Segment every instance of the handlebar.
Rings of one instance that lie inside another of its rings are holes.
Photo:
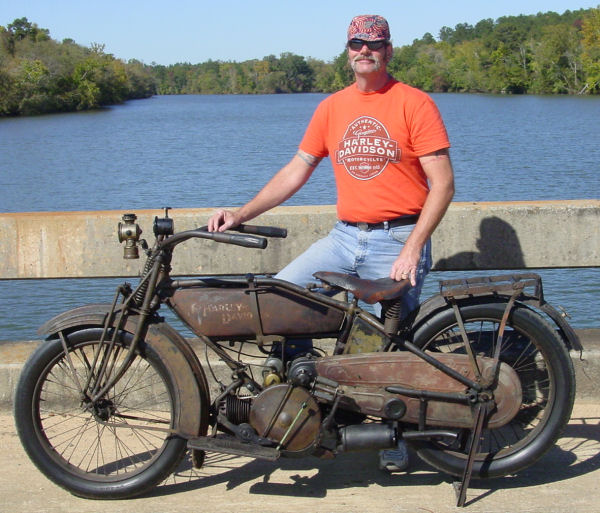
[[[215,232],[205,232],[208,237],[217,242],[221,242],[251,248],[265,249],[268,243],[267,239],[260,237],[256,237],[252,235],[233,234],[229,233]]]
[[[240,224],[237,227],[230,229],[242,233],[258,235],[268,237],[287,238],[287,229],[275,227]]]
[[[178,233],[162,241],[159,246],[162,248],[173,247],[180,243],[193,238],[198,238],[211,239],[219,242],[251,248],[263,249],[267,247],[267,241],[265,238],[252,235],[235,234],[231,233],[215,232],[209,232],[207,226],[204,226],[199,228]]]
[[[165,209],[165,218],[160,219],[156,217],[154,221],[154,233],[157,239],[157,249],[163,250],[170,248],[171,252],[176,245],[192,238],[198,238],[211,239],[218,242],[252,248],[263,249],[267,247],[268,241],[263,237],[274,237],[283,238],[287,237],[287,230],[282,228],[241,224],[231,230],[239,233],[209,232],[207,225],[199,228],[173,234],[174,228],[172,219],[167,216],[168,209]],[[146,241],[139,239],[142,231],[135,222],[136,218],[135,214],[128,213],[123,216],[123,223],[119,223],[118,230],[119,242],[126,242],[124,258],[138,258],[137,243],[141,241],[143,249],[148,249]]]
[[[227,243],[252,248],[263,249],[267,247],[268,241],[262,237],[268,237],[287,238],[287,229],[275,227],[254,225],[241,224],[229,230],[235,231],[246,235],[240,235],[232,233],[220,232],[208,232],[208,226],[202,226],[196,230],[205,234],[198,237],[209,238],[218,242]]]

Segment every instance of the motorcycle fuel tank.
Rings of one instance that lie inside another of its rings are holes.
[[[338,332],[344,320],[344,312],[316,302],[286,290],[273,287],[266,287],[251,291],[241,288],[198,287],[175,290],[167,302],[196,334],[223,340],[242,338],[254,338],[257,334],[286,336],[303,335],[316,337]]]

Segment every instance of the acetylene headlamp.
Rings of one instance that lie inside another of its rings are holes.
[[[140,235],[142,234],[142,230],[136,222],[137,216],[132,213],[127,213],[122,216],[122,222],[118,222],[118,238],[120,243],[125,242],[124,253],[124,259],[135,259],[139,258],[139,252],[137,243],[140,239]]]

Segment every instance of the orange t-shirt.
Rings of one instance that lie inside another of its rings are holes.
[[[391,79],[383,89],[372,93],[363,93],[354,84],[326,98],[317,108],[300,144],[300,150],[316,157],[330,156],[335,175],[338,194],[337,208],[338,218],[345,221],[374,223],[420,212],[429,190],[427,179],[418,159],[421,156],[450,146],[446,130],[440,114],[432,99],[421,91]]]

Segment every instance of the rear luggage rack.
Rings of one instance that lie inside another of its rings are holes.
[[[558,310],[544,300],[542,277],[534,273],[518,273],[492,276],[483,276],[460,279],[444,280],[439,282],[440,295],[451,302],[456,299],[479,296],[492,295],[514,296],[520,302],[538,308],[552,319],[559,329],[559,333],[565,342],[569,350],[574,349],[581,352],[583,348],[577,334],[566,320],[566,312]]]
[[[533,288],[532,292],[528,294],[529,299],[536,299],[540,305],[545,303],[543,296],[542,280],[540,276],[534,273],[524,273],[520,274],[515,274],[491,276],[484,276],[460,279],[444,280],[439,282],[440,294],[444,297],[451,298],[482,295],[493,293],[494,294],[513,294],[517,291],[522,291],[527,288]]]

